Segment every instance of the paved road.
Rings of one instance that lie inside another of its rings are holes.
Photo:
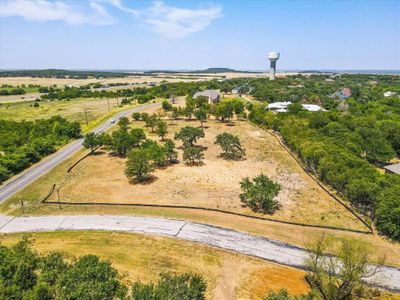
[[[66,159],[82,147],[83,139],[82,138],[71,143],[51,156],[47,159],[40,162],[28,171],[0,186],[0,203],[2,203],[14,194],[34,181]],[[131,113],[158,106],[160,106],[159,102],[151,104],[145,105],[120,112],[93,130],[93,132],[100,133],[98,132],[104,131],[114,125],[111,122],[112,118],[116,120]]]
[[[200,243],[236,252],[241,254],[254,256],[266,260],[299,268],[304,268],[304,259],[307,255],[306,250],[286,244],[261,237],[226,229],[195,223],[176,220],[151,217],[118,216],[84,215],[54,216],[32,217],[12,217],[0,215],[0,233],[11,233],[68,230],[106,230],[141,233],[166,236]],[[395,291],[400,291],[400,269],[389,267],[383,267],[380,272],[367,279],[367,283]]]

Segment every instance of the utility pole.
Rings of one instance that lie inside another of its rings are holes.
[[[21,199],[20,203],[21,201],[21,205],[23,213],[25,213],[25,211],[23,199]]]
[[[109,98],[107,98],[108,110],[109,113],[110,111],[110,105]]]
[[[119,107],[119,100],[117,96],[117,107]]]
[[[86,107],[84,107],[85,116],[86,120],[86,124],[88,127],[88,117]]]
[[[59,188],[57,188],[57,189],[57,194],[58,206],[61,211],[60,197],[59,190]]]

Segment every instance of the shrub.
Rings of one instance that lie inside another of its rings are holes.
[[[175,134],[175,139],[179,139],[182,140],[184,147],[193,147],[195,142],[200,138],[204,138],[205,134],[203,129],[187,126],[182,128],[181,127],[180,131]]]
[[[218,145],[222,148],[223,152],[222,156],[228,159],[233,160],[238,160],[243,158],[245,154],[245,150],[241,147],[241,144],[238,136],[235,136],[229,133],[224,132],[224,133],[217,135],[214,144]]]
[[[255,177],[251,180],[248,178],[244,178],[240,183],[242,191],[240,195],[241,202],[250,207],[253,211],[265,213],[272,214],[279,208],[279,203],[275,199],[279,192],[282,187],[277,183],[272,181],[265,175],[261,174],[261,175]]]
[[[131,295],[133,300],[170,300],[174,299],[185,300],[201,300],[205,299],[205,294],[207,285],[203,278],[199,275],[187,273],[180,275],[162,274],[160,279],[157,284],[153,283],[145,284],[137,282],[133,285]]]
[[[143,182],[147,181],[150,177],[151,173],[154,169],[146,152],[142,149],[138,149],[130,152],[128,156],[128,160],[126,162],[125,174],[130,180],[134,179],[138,182]]]
[[[183,157],[183,159],[187,164],[192,165],[201,164],[204,158],[204,156],[203,149],[199,147],[193,146],[189,146],[184,148]]]

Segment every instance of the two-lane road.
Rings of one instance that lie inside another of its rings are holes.
[[[82,147],[83,137],[71,143],[48,158],[38,163],[27,171],[17,176],[6,183],[0,186],[0,203],[1,203],[43,175],[62,162]],[[111,123],[111,120],[117,120],[134,112],[138,112],[143,110],[160,106],[160,103],[154,103],[152,104],[144,105],[120,112],[94,129],[93,132],[98,133],[108,129],[115,124]]]

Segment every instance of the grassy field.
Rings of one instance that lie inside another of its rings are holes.
[[[34,248],[41,253],[47,253],[53,251],[60,251],[72,256],[90,254],[94,254],[111,261],[114,267],[118,269],[120,273],[125,275],[124,281],[129,285],[138,280],[145,282],[156,280],[161,272],[174,272],[178,273],[191,272],[201,274],[206,279],[208,286],[208,299],[259,299],[269,291],[284,288],[294,294],[307,293],[308,286],[304,279],[304,271],[263,261],[258,259],[235,254],[202,245],[174,239],[135,234],[100,232],[54,232],[52,233],[36,233],[31,235]],[[7,235],[0,237],[1,244],[8,245],[15,243],[22,235]]]
[[[381,256],[386,255],[386,264],[400,266],[400,245],[377,236],[289,225],[206,211],[196,211],[187,209],[134,207],[64,206],[59,211],[58,206],[41,204],[41,200],[48,192],[53,183],[60,185],[61,201],[98,201],[103,200],[114,201],[114,197],[131,196],[117,199],[121,201],[134,201],[138,199],[133,193],[139,192],[142,200],[154,203],[167,199],[173,203],[185,203],[189,205],[201,204],[215,207],[223,205],[227,208],[250,212],[237,203],[237,182],[233,185],[231,183],[241,179],[244,174],[237,176],[243,169],[247,172],[254,172],[260,168],[278,180],[282,180],[283,185],[287,185],[287,178],[294,178],[301,183],[300,187],[291,192],[292,184],[284,193],[290,201],[275,217],[291,219],[292,215],[303,221],[321,221],[321,209],[332,210],[332,214],[326,214],[325,221],[330,220],[338,225],[347,224],[356,228],[361,225],[346,212],[335,208],[337,204],[308,177],[289,155],[283,150],[271,136],[244,122],[236,123],[236,126],[227,126],[210,121],[205,134],[209,137],[200,143],[209,147],[206,153],[206,165],[190,168],[181,164],[156,172],[158,180],[147,186],[137,186],[129,184],[123,172],[123,160],[103,154],[92,156],[82,162],[72,171],[71,175],[66,175],[66,170],[78,159],[88,152],[84,150],[80,151],[0,206],[0,212],[16,215],[77,214],[126,214],[156,216],[194,221],[233,229],[267,237],[304,247],[324,232],[334,234],[338,239],[348,236],[363,240],[375,248],[374,258],[378,260]],[[240,162],[226,162],[217,157],[219,152],[211,143],[213,133],[219,125],[225,130],[234,132],[239,129],[238,134],[244,139],[247,150],[247,160]],[[209,167],[218,163],[218,173],[210,172]],[[185,197],[173,191],[178,187],[186,192]],[[180,126],[170,126],[170,134]],[[150,187],[154,189],[152,194],[145,194]],[[194,184],[198,187],[194,192],[190,187]],[[25,206],[23,212],[20,205],[22,199]],[[177,178],[173,177],[174,172],[181,175]],[[235,198],[226,197],[225,193],[232,196],[236,194]],[[198,125],[198,123],[182,122],[186,124]],[[280,178],[284,172],[290,173]],[[153,195],[163,195],[162,199]],[[99,198],[92,197],[92,192]],[[225,192],[217,193],[215,189]],[[79,190],[79,195],[73,190]],[[211,199],[208,204],[206,199]],[[202,180],[208,181],[202,184]]]
[[[82,124],[83,131],[93,126],[94,123],[98,123],[99,119],[107,117],[116,112],[127,108],[128,106],[119,107],[116,99],[81,98],[83,99],[75,99],[67,101],[43,101],[39,102],[40,107],[33,107],[35,101],[9,103],[0,105],[0,119],[20,121],[23,120],[30,121],[38,119],[49,118],[53,116],[59,115],[71,121],[77,121]],[[86,125],[86,118],[85,109],[87,114],[87,118],[89,125]]]
[[[52,85],[63,86],[68,84],[77,86],[78,85],[82,86],[91,83],[100,83],[104,84],[115,83],[122,83],[137,84],[153,82],[158,83],[163,81],[172,82],[185,82],[225,78],[229,79],[232,78],[265,76],[264,74],[256,73],[226,73],[202,74],[198,73],[194,74],[181,73],[167,74],[160,73],[146,76],[129,76],[122,78],[98,78],[100,79],[92,78],[85,79],[63,78],[44,78],[22,77],[0,77],[0,85],[7,84],[14,86],[25,84],[26,85],[31,84],[35,84],[43,86],[48,86]]]
[[[154,174],[156,180],[149,184],[130,184],[124,173],[125,159],[109,155],[105,151],[100,151],[95,155],[90,156],[79,164],[70,174],[66,174],[57,182],[63,201],[77,202],[143,203],[171,205],[185,205],[219,209],[259,216],[264,215],[253,213],[250,209],[243,207],[239,199],[240,189],[240,181],[245,177],[253,177],[263,173],[277,181],[282,185],[282,189],[277,198],[282,207],[273,215],[268,217],[289,221],[311,224],[336,226],[361,230],[365,229],[363,225],[333,199],[302,171],[296,163],[269,134],[243,121],[235,121],[233,126],[228,126],[223,123],[209,120],[205,131],[207,136],[198,143],[206,148],[204,165],[196,167],[187,166],[183,162],[166,168],[156,170]],[[240,161],[227,161],[219,158],[220,148],[214,144],[215,136],[224,131],[239,135],[246,150],[246,160]],[[185,125],[200,126],[197,121],[184,121],[175,121],[169,128],[168,138],[173,138],[175,132]],[[157,136],[146,129],[149,137],[158,140]],[[135,122],[130,126],[135,127],[143,126],[143,122]],[[179,150],[179,157],[182,158],[182,150]]]

